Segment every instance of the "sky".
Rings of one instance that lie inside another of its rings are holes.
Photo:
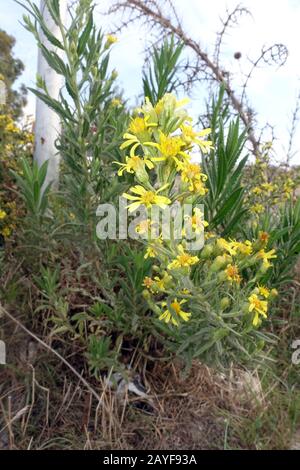
[[[300,0],[241,0],[240,3],[250,11],[252,15],[245,15],[226,37],[222,51],[222,63],[225,69],[231,72],[237,90],[243,73],[247,73],[251,65],[250,60],[256,60],[260,55],[262,46],[268,47],[276,43],[282,43],[287,46],[289,53],[286,64],[282,67],[265,65],[256,69],[248,87],[248,94],[251,105],[257,113],[258,123],[262,128],[267,121],[273,126],[276,138],[275,149],[277,157],[281,161],[285,159],[292,113],[295,107],[295,101],[300,89],[300,58],[299,54],[300,32]],[[236,0],[215,0],[208,2],[201,0],[173,0],[184,27],[188,34],[199,41],[208,54],[212,53],[217,31],[220,31],[220,18],[226,17],[226,8],[230,11],[240,2]],[[143,51],[148,39],[144,29],[135,26],[120,34],[118,43],[114,45],[111,60],[113,67],[118,70],[120,87],[124,89],[124,95],[132,105],[136,103],[136,97],[141,93],[141,72],[143,64]],[[0,27],[16,38],[15,56],[21,59],[25,65],[25,71],[20,81],[28,86],[34,86],[36,73],[37,51],[35,42],[31,34],[21,26],[23,9],[12,0],[0,0]],[[118,23],[119,17],[109,18],[101,14],[114,0],[97,0],[97,23],[107,32],[113,31],[113,23]],[[294,143],[294,150],[299,150],[292,161],[295,165],[300,163],[300,124]],[[191,105],[194,111],[204,103],[201,94],[193,92]],[[34,115],[35,102],[33,95],[29,95],[29,100],[26,112]],[[238,50],[243,56],[238,62],[233,56]]]

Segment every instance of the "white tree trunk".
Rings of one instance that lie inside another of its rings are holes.
[[[53,111],[44,103],[37,98],[36,105],[35,132],[35,147],[34,158],[40,167],[46,160],[49,160],[48,169],[45,185],[52,181],[56,186],[59,176],[59,155],[55,146],[55,141],[60,131],[60,120],[57,114]],[[47,63],[39,48],[38,55],[38,74],[44,79],[51,97],[55,99],[59,99],[59,92],[63,84],[62,77],[55,72]],[[53,20],[46,6],[46,0],[41,0],[40,8],[48,28],[56,37],[60,37],[59,29]],[[47,39],[41,30],[40,35],[43,43],[48,50],[54,50],[59,53],[53,45]],[[61,0],[60,3],[62,21],[65,22],[67,10],[67,0]]]

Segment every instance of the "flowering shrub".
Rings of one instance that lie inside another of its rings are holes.
[[[245,174],[245,183],[248,187],[248,194],[245,202],[255,219],[257,219],[259,215],[267,210],[271,210],[286,202],[293,196],[293,192],[296,187],[297,183],[295,176],[292,173],[292,169],[285,168],[283,172],[278,169],[272,168],[270,156],[270,152],[272,147],[272,143],[267,143],[262,146],[260,153],[256,157],[255,162]],[[246,179],[252,184],[246,183]]]
[[[208,129],[196,130],[184,106],[186,101],[178,101],[170,92],[176,89],[175,68],[183,45],[165,42],[143,79],[146,102],[130,117],[116,85],[117,73],[109,67],[110,49],[117,39],[112,35],[96,34],[92,0],[81,0],[74,8],[70,29],[61,28],[61,49],[66,53],[63,63],[55,51],[41,50],[50,67],[57,69],[64,79],[59,101],[52,98],[43,79],[38,76],[37,89],[31,90],[60,116],[63,130],[56,143],[61,159],[59,191],[42,191],[47,168],[23,164],[23,174],[15,177],[26,205],[27,215],[23,225],[23,242],[18,247],[24,264],[33,272],[32,281],[42,295],[33,303],[35,311],[44,314],[52,336],[65,336],[79,344],[80,356],[84,352],[93,374],[98,377],[105,368],[125,369],[118,357],[128,350],[139,349],[142,354],[157,356],[157,351],[170,352],[183,356],[189,363],[195,356],[206,362],[221,365],[253,359],[266,342],[275,342],[274,336],[266,332],[270,316],[270,305],[277,293],[269,273],[274,271],[271,266],[283,258],[273,229],[252,211],[254,217],[249,217],[249,207],[262,202],[250,198],[260,196],[252,191],[245,205],[248,188],[243,179],[248,170],[244,154],[245,130],[241,130],[239,117],[233,120],[224,112],[222,87],[205,117]],[[147,216],[136,225],[138,242],[124,239],[121,243],[96,237],[96,208],[103,203],[114,204],[123,193],[130,214],[145,209]],[[27,29],[41,42],[39,30],[47,28],[43,19],[31,5],[24,19]],[[169,234],[165,237],[163,222],[154,223],[152,215],[157,208],[172,216]],[[182,211],[186,205],[191,209],[179,231],[171,212]],[[56,24],[62,24],[54,0],[47,0]],[[298,227],[293,235],[293,257],[298,253]],[[191,234],[200,242],[205,238],[205,246],[191,246]],[[266,193],[270,188],[265,180],[257,183]],[[60,41],[49,32],[49,40],[54,44]],[[285,257],[291,246],[285,241]],[[288,228],[281,236],[290,239]],[[298,226],[298,214],[292,228]],[[142,252],[139,242],[146,246]],[[201,165],[196,161],[202,156]],[[138,356],[133,352],[132,361]]]
[[[275,289],[270,290],[260,282],[276,256],[275,249],[267,249],[268,235],[261,231],[255,240],[238,240],[221,238],[215,231],[207,233],[205,246],[196,252],[189,249],[186,226],[181,233],[182,237],[176,237],[174,223],[171,228],[171,237],[167,241],[162,235],[162,225],[153,237],[151,214],[155,204],[163,209],[171,205],[182,207],[186,204],[192,204],[193,212],[187,223],[187,227],[195,233],[200,232],[208,225],[197,205],[205,202],[207,177],[193,157],[197,148],[206,154],[213,148],[213,142],[204,138],[210,134],[210,128],[197,132],[192,125],[192,119],[182,107],[186,101],[177,101],[173,95],[167,94],[154,106],[146,99],[145,104],[132,117],[121,148],[126,150],[125,163],[120,163],[119,176],[127,172],[133,174],[136,184],[130,187],[123,195],[129,202],[128,207],[129,213],[145,207],[148,218],[137,226],[138,235],[146,243],[145,258],[153,258],[152,275],[144,279],[144,296],[155,316],[162,322],[177,328],[181,325],[182,335],[187,335],[191,344],[198,338],[202,342],[199,355],[212,348],[222,349],[222,340],[228,341],[228,350],[238,341],[246,354],[253,350],[253,344],[248,343],[247,337],[263,339],[261,335],[256,335],[257,329],[268,314],[268,306],[277,294]],[[166,332],[166,327],[160,327]]]
[[[10,115],[4,114],[0,114],[0,181],[1,185],[0,198],[0,233],[5,239],[9,237],[16,226],[17,219],[21,214],[17,204],[16,197],[11,191],[13,185],[13,181],[10,174],[11,169],[17,172],[21,172],[20,157],[29,157],[32,153],[33,135],[30,130],[30,126],[26,125],[22,128],[14,121]]]

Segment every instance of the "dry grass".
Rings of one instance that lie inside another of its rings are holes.
[[[231,429],[230,419],[238,419],[239,425],[246,420],[252,422],[271,405],[265,394],[252,396],[244,371],[232,370],[228,377],[217,373],[196,361],[187,375],[183,375],[181,364],[177,363],[168,364],[156,363],[151,371],[147,372],[147,383],[151,413],[136,408],[138,398],[128,395],[123,400],[108,387],[104,390],[102,404],[98,404],[89,391],[52,357],[37,349],[28,362],[24,362],[17,353],[15,367],[6,369],[2,376],[0,391],[0,406],[2,410],[0,444],[1,448],[20,449],[177,449],[221,449],[225,447],[245,448],[245,443],[235,430]],[[19,336],[19,345],[24,344],[24,337]],[[253,382],[260,385],[258,379],[251,375]],[[249,444],[248,448],[256,448]]]
[[[17,325],[7,320],[4,325],[5,337],[9,339],[7,346],[8,356],[8,365],[0,370],[0,449],[151,449],[155,450],[206,449],[274,449],[294,447],[299,440],[296,431],[299,427],[300,401],[298,372],[290,359],[290,341],[299,333],[299,325],[300,285],[296,279],[295,287],[286,292],[279,307],[280,315],[289,322],[279,331],[280,345],[277,349],[279,370],[268,371],[262,368],[251,372],[233,368],[224,375],[195,361],[187,373],[181,363],[148,362],[141,357],[136,363],[136,370],[142,378],[148,391],[148,408],[142,409],[142,401],[129,393],[121,397],[108,387],[104,379],[101,383],[89,380],[89,384],[101,398],[100,402],[64,362],[30,337]],[[81,376],[89,377],[85,363],[62,343],[58,342],[52,346],[71,362]],[[297,314],[295,319],[291,313],[291,308]]]

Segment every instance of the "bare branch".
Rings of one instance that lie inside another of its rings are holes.
[[[294,144],[294,139],[299,121],[300,105],[300,91],[299,89],[297,96],[294,111],[293,109],[291,124],[289,132],[289,140],[287,153],[286,160],[286,165],[289,166],[291,160],[295,155],[298,152],[293,152]]]
[[[221,19],[222,27],[221,31],[217,34],[217,38],[215,46],[214,57],[214,62],[219,66],[219,61],[221,49],[223,43],[224,37],[226,33],[229,28],[237,25],[240,18],[244,15],[251,15],[251,12],[240,4],[239,4],[230,12],[226,9],[227,16],[225,20]]]

